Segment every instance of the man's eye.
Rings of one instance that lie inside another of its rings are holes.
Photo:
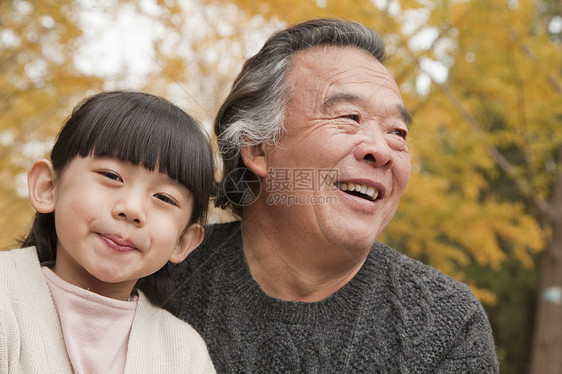
[[[359,122],[360,118],[360,116],[356,114],[348,114],[350,115],[346,115],[342,117],[350,119],[356,122]]]
[[[160,200],[168,204],[175,206],[179,206],[177,202],[174,199],[167,195],[163,194],[156,194],[155,197]]]
[[[104,170],[97,172],[102,175],[104,175],[103,176],[113,180],[122,182],[122,178],[116,173],[111,171]]]
[[[393,133],[403,138],[404,139],[406,139],[407,135],[407,131],[406,131],[402,129],[397,129],[393,130]]]

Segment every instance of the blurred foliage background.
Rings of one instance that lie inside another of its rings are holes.
[[[384,34],[390,56],[386,63],[393,72],[414,119],[410,143],[413,156],[413,174],[396,216],[380,240],[469,284],[485,306],[492,323],[503,373],[561,373],[562,367],[562,1],[556,0],[215,0],[56,0],[3,0],[0,4],[0,248],[9,249],[27,231],[33,212],[26,198],[26,170],[36,158],[47,156],[57,132],[72,108],[85,96],[107,89],[138,89],[167,97],[197,118],[209,131],[216,111],[245,59],[256,53],[271,32],[312,17],[336,17],[359,21]],[[230,218],[216,209],[212,215],[213,222]]]

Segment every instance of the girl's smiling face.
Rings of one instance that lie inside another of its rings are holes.
[[[56,262],[54,272],[68,282],[108,297],[127,299],[139,278],[152,274],[165,265],[167,261],[181,262],[189,252],[198,246],[203,236],[203,228],[197,224],[189,225],[193,204],[192,194],[186,187],[161,172],[149,170],[141,166],[117,159],[87,156],[74,158],[61,175],[56,175],[50,162],[43,160],[36,162],[30,172],[30,198],[36,210],[42,213],[54,212],[56,229],[58,239]],[[44,182],[36,184],[43,187],[43,201],[34,203],[31,192],[35,181]]]

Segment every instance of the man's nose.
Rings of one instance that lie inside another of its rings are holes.
[[[388,140],[383,130],[377,127],[363,134],[364,140],[354,149],[354,156],[359,161],[365,161],[373,164],[374,167],[381,168],[379,167],[390,168],[394,162],[393,155],[393,151],[389,145]]]

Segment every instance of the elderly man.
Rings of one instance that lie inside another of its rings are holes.
[[[410,158],[407,145],[408,125],[411,120],[391,73],[383,66],[384,46],[379,36],[359,23],[325,19],[309,21],[274,34],[254,57],[246,62],[216,118],[215,127],[224,164],[224,176],[217,192],[216,205],[232,208],[241,221],[208,227],[205,242],[172,275],[178,289],[180,317],[190,322],[204,337],[218,372],[255,373],[497,373],[498,365],[491,329],[483,308],[467,287],[436,270],[404,256],[376,240],[393,216],[410,175]]]

